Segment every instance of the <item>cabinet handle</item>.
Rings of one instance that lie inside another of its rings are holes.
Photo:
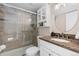
[[[51,54],[48,55],[51,56]]]

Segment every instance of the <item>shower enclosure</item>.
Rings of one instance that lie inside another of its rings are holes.
[[[28,13],[24,11],[17,9],[5,6],[1,4],[0,5],[0,46],[3,45],[7,46],[6,47],[5,49],[0,52],[2,52],[7,51],[18,48],[32,44],[36,45],[36,37],[37,33],[36,24],[36,15]]]

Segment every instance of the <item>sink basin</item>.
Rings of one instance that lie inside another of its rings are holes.
[[[52,38],[51,40],[59,42],[67,43],[71,42],[70,41],[62,39]]]

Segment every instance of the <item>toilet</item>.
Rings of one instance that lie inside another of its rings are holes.
[[[31,47],[27,49],[26,50],[26,56],[38,56],[39,55],[39,51],[40,51],[38,47],[34,46],[32,47]]]

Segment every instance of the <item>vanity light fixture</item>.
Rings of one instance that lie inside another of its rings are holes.
[[[66,4],[64,3],[59,3],[55,5],[55,10],[57,10],[66,6]]]

